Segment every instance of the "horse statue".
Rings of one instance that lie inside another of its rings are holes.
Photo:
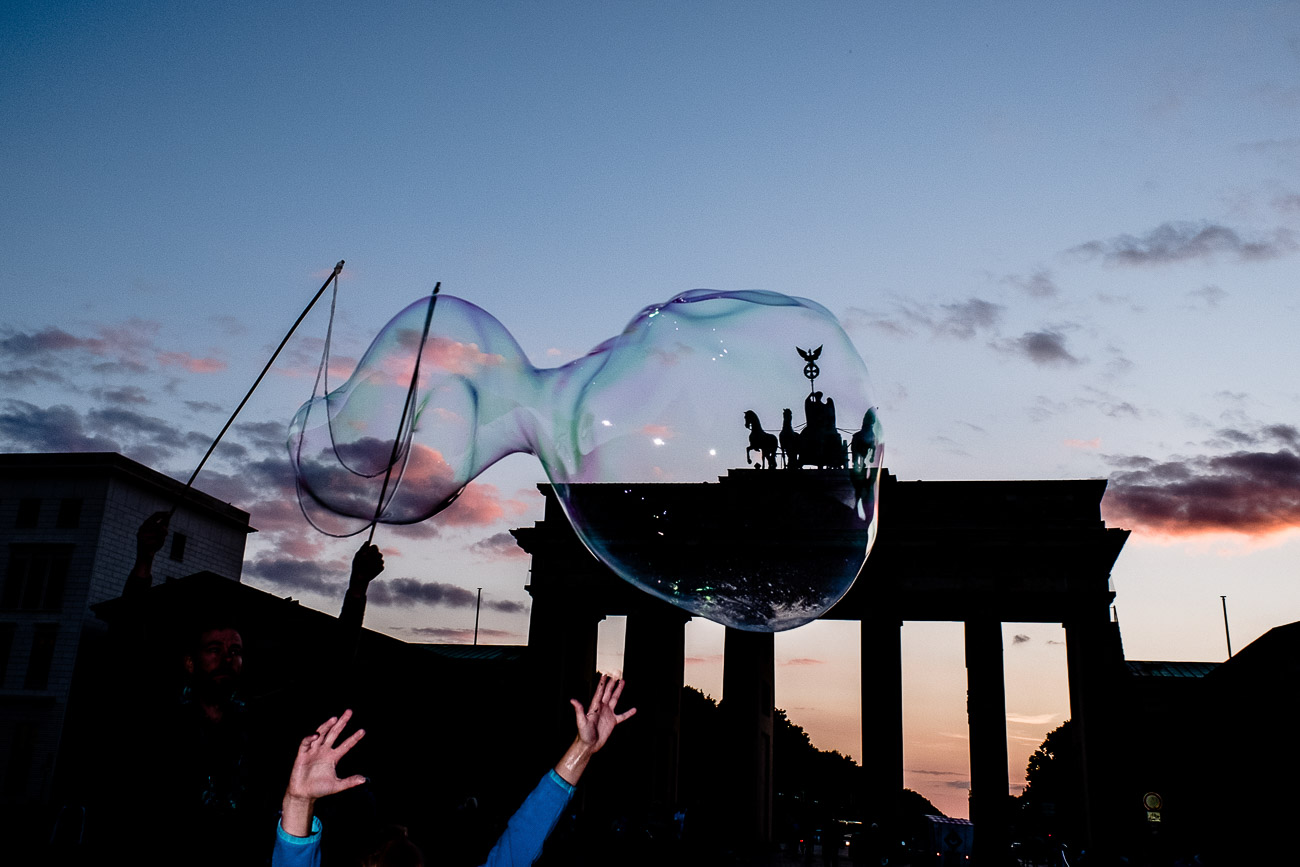
[[[787,468],[799,468],[798,448],[799,444],[799,435],[794,430],[792,424],[792,410],[786,407],[783,411],[783,425],[779,435],[779,444],[783,457],[783,465]]]
[[[752,464],[751,452],[756,451],[760,452],[760,459],[759,468],[775,469],[775,455],[778,445],[778,439],[776,435],[763,430],[759,418],[753,410],[747,410],[744,414],[745,427],[750,430],[749,444],[746,450],[746,458],[747,464]]]

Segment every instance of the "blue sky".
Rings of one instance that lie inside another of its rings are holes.
[[[1221,594],[1228,594],[1235,648],[1299,614],[1300,507],[1295,266],[1300,250],[1300,11],[1294,3],[1099,3],[1069,7],[1032,3],[545,3],[213,4],[29,2],[0,8],[0,280],[0,447],[13,451],[115,449],[184,479],[334,261],[344,258],[334,360],[344,368],[388,319],[438,282],[499,317],[537,365],[562,364],[616,333],[638,308],[688,289],[769,289],[813,298],[839,316],[868,365],[882,410],[889,469],[904,479],[1109,477],[1108,522],[1136,530],[1113,575],[1129,657],[1222,659]],[[492,605],[488,640],[525,641],[527,560],[510,554],[505,531],[540,518],[537,462],[516,455],[487,473],[456,507],[415,532],[380,531],[393,585],[368,622],[405,637],[463,641],[479,585]],[[314,537],[285,495],[283,429],[310,389],[327,321],[315,310],[197,483],[254,513],[246,581],[333,611],[354,543]],[[964,815],[960,650],[950,625],[908,624],[908,782],[949,812]],[[817,623],[780,637],[778,700],[820,745],[858,754],[853,636]],[[1033,745],[1069,713],[1057,626],[1007,626],[1013,783]],[[692,680],[720,693],[717,633],[692,623]],[[609,659],[616,663],[617,623],[609,624]]]

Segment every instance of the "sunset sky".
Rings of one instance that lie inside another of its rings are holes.
[[[60,0],[0,6],[0,450],[119,452],[184,480],[335,261],[343,259],[332,362],[345,375],[383,324],[436,283],[501,319],[538,367],[566,363],[618,332],[637,309],[690,289],[766,289],[815,299],[838,316],[870,370],[884,428],[886,466],[902,480],[1110,478],[1104,517],[1134,532],[1112,576],[1128,658],[1222,660],[1226,654],[1221,596],[1226,594],[1234,649],[1300,616],[1300,291],[1300,5],[1219,3],[475,2],[197,4]],[[482,641],[526,643],[528,561],[506,532],[541,518],[539,463],[515,454],[489,471],[430,523],[376,533],[389,567],[373,590],[367,625],[415,641],[470,641],[476,588],[483,587]],[[299,515],[284,443],[288,420],[311,393],[330,311],[324,302],[309,316],[196,484],[253,514],[244,581],[334,613],[358,540],[320,536]],[[951,815],[967,816],[965,685],[960,624],[905,625],[906,782]],[[859,756],[857,624],[815,624],[777,636],[777,701],[819,746]],[[1063,630],[1053,623],[1004,626],[1012,791],[1034,746],[1068,716]],[[721,627],[689,624],[687,681],[721,698]],[[618,666],[621,623],[602,624],[602,661]]]

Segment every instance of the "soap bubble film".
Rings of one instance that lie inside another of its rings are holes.
[[[437,295],[431,319],[429,298],[411,304],[384,327],[344,385],[303,405],[290,425],[289,446],[304,512],[317,528],[337,536],[361,532],[370,525],[383,491],[379,521],[401,525],[426,520],[448,506],[474,477],[509,453],[537,455],[573,528],[590,551],[623,579],[691,613],[745,630],[784,630],[811,621],[829,609],[850,588],[874,541],[883,444],[864,363],[834,317],[816,302],[771,292],[720,292],[697,290],[642,309],[620,334],[561,368],[535,369],[505,327],[481,308],[451,295]]]

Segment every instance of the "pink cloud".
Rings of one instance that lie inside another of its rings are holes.
[[[498,366],[504,362],[504,358],[499,354],[482,352],[476,343],[463,343],[443,338],[433,337],[428,340],[424,352],[424,357],[436,367],[447,372],[469,376],[481,368]]]
[[[1109,524],[1141,529],[1156,536],[1185,537],[1224,532],[1259,537],[1300,528],[1300,452],[1285,448],[1274,451],[1240,451],[1225,455],[1177,458],[1162,462],[1140,457],[1119,459],[1129,468],[1113,473],[1102,506],[1102,516]]]
[[[225,362],[212,358],[198,358],[184,352],[159,352],[156,357],[159,363],[165,367],[178,366],[192,373],[216,373],[226,369]]]
[[[1088,440],[1084,440],[1071,438],[1064,439],[1064,443],[1068,448],[1094,450],[1100,448],[1101,445],[1099,437]]]
[[[713,664],[723,661],[723,654],[715,654],[708,656],[700,657],[694,656],[686,657],[684,660],[685,664],[690,665]]]
[[[502,519],[506,514],[498,489],[494,485],[474,482],[468,485],[461,494],[436,520],[452,526],[479,526],[491,524]]]
[[[304,533],[295,535],[284,534],[277,540],[276,547],[277,552],[289,557],[305,560],[316,560],[323,554],[323,547],[317,534],[309,535]]]

